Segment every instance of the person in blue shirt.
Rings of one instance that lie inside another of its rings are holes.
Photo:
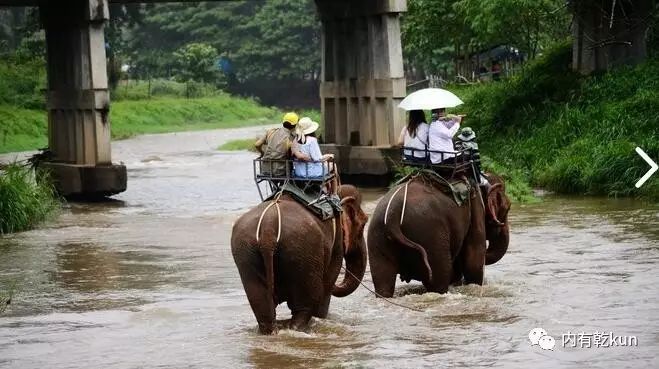
[[[323,162],[333,159],[333,154],[322,155],[315,133],[319,127],[318,123],[313,121],[308,117],[302,117],[298,123],[297,135],[297,139],[294,145],[296,150],[301,154],[309,158],[308,161],[294,160],[294,171],[296,177],[305,178],[320,178],[328,174],[327,168]]]

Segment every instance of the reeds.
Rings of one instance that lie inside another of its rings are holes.
[[[61,206],[50,181],[45,174],[36,174],[31,168],[16,164],[10,164],[0,171],[0,234],[22,231],[31,228],[47,219]]]

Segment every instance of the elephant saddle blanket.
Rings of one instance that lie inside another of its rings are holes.
[[[472,187],[471,183],[468,179],[464,178],[461,179],[455,178],[446,179],[435,172],[427,169],[417,169],[405,176],[395,184],[396,186],[400,184],[405,183],[413,179],[418,178],[422,180],[427,181],[447,195],[452,197],[458,206],[461,206],[468,201]]]
[[[288,195],[296,201],[304,206],[323,221],[328,220],[333,218],[342,211],[339,197],[335,195],[328,195],[320,193],[312,193],[306,192],[297,186],[291,183],[287,183],[281,187],[279,192],[276,192],[264,200],[268,201],[278,196],[280,192]]]

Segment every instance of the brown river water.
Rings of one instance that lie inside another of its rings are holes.
[[[245,129],[144,136],[112,144],[114,160],[125,162],[129,171],[129,189],[110,203],[68,204],[60,216],[40,229],[0,237],[0,295],[15,284],[14,300],[0,317],[0,368],[349,368],[488,367],[515,368],[659,368],[659,204],[615,199],[546,197],[539,203],[514,206],[511,212],[512,235],[509,252],[500,262],[486,268],[484,286],[453,287],[447,295],[418,294],[419,284],[398,283],[396,303],[420,309],[421,313],[387,303],[362,287],[346,298],[332,298],[329,320],[314,320],[310,333],[282,331],[277,336],[260,336],[230,253],[231,222],[260,200],[252,181],[251,153],[214,151],[226,139],[250,137],[263,129]],[[596,331],[636,339],[634,346],[587,347],[583,336],[578,347],[572,347],[569,334],[582,332],[595,341]],[[553,351],[529,343],[529,330],[540,326],[557,341]],[[382,190],[366,190],[365,211],[372,212]],[[277,309],[280,320],[290,316],[284,303]],[[368,270],[363,283],[373,288]]]

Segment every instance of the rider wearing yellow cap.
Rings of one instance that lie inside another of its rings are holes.
[[[295,128],[299,120],[299,116],[293,112],[287,112],[282,119],[282,127],[272,129],[268,131],[260,138],[256,141],[255,146],[262,155],[261,159],[271,159],[271,162],[264,160],[261,166],[261,174],[266,175],[271,175],[275,177],[285,177],[290,175],[290,170],[284,161],[290,159],[292,145],[295,139]]]

